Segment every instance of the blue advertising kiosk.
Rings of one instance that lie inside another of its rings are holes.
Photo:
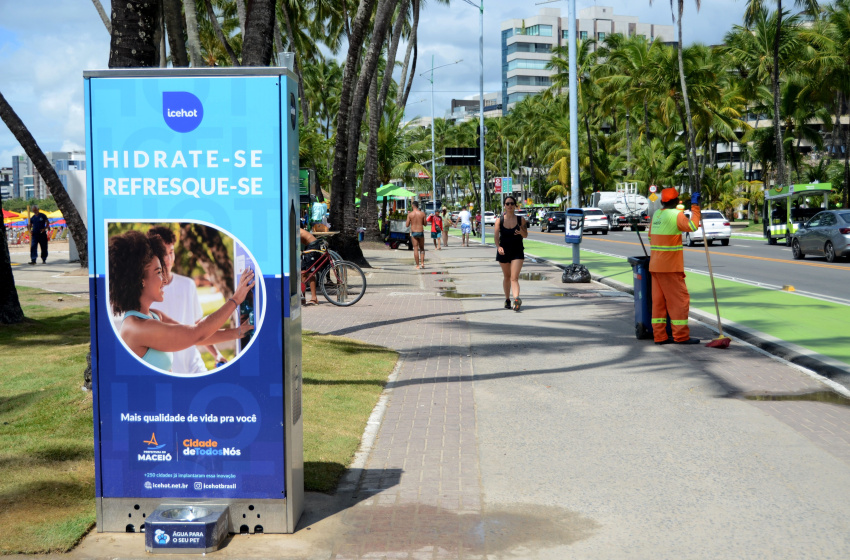
[[[90,158],[88,178],[88,225],[97,524],[98,532],[142,532],[155,511],[226,512],[226,531],[234,533],[292,533],[303,510],[303,447],[301,403],[301,342],[298,195],[298,110],[296,81],[291,71],[281,68],[230,68],[222,69],[128,69],[85,72],[86,148]],[[175,254],[150,231],[154,226],[170,229],[177,237],[180,276],[167,285]],[[224,350],[228,362],[207,369],[192,353],[211,340]],[[195,544],[183,534],[157,529],[156,543],[172,551]],[[238,303],[240,279],[253,271],[254,286]],[[201,317],[182,317],[176,308],[188,305],[200,310],[199,300],[205,304]]]

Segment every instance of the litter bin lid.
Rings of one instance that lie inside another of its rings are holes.
[[[647,265],[650,259],[649,257],[645,256],[637,256],[633,257],[628,257],[627,260],[629,264],[633,267],[641,265]]]

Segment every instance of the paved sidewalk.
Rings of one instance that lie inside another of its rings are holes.
[[[750,401],[745,396],[798,395],[827,389],[802,372],[735,343],[728,350],[658,345],[634,339],[632,297],[599,284],[562,285],[558,269],[527,261],[523,269],[544,279],[522,282],[523,311],[502,310],[501,276],[492,247],[461,248],[454,239],[448,250],[427,252],[427,269],[416,271],[409,251],[369,251],[368,292],[360,303],[344,310],[327,304],[303,309],[304,328],[392,347],[400,352],[401,362],[387,392],[387,408],[357,481],[334,496],[307,494],[307,509],[295,535],[236,535],[214,557],[345,558],[847,558],[850,554],[850,407],[812,401]],[[88,536],[72,555],[81,558],[144,556],[140,535],[93,535]],[[710,338],[710,330],[693,323],[692,335]]]

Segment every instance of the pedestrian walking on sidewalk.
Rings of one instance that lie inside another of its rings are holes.
[[[664,188],[661,194],[662,208],[655,212],[652,219],[649,232],[651,251],[649,269],[652,280],[652,325],[655,344],[667,344],[673,342],[679,344],[698,344],[700,339],[690,338],[688,323],[689,305],[689,295],[685,281],[682,240],[681,233],[697,231],[700,222],[699,191],[691,195],[691,214],[690,218],[676,208],[679,203],[679,193],[674,188]],[[668,313],[672,328],[673,340],[669,339],[666,329]]]
[[[38,249],[40,246],[42,263],[46,263],[46,259],[48,255],[48,238],[47,234],[49,226],[49,220],[45,214],[39,211],[38,205],[32,206],[32,213],[29,222],[29,228],[31,232],[31,259],[30,264],[35,266],[38,253]]]
[[[436,250],[441,250],[441,238],[443,230],[443,221],[440,215],[435,212],[427,217],[426,222],[431,224],[431,240],[432,238]]]
[[[441,216],[443,225],[442,238],[442,246],[447,248],[448,244],[448,238],[449,230],[452,225],[452,221],[450,216],[447,212],[447,209],[444,207],[441,211]]]
[[[470,234],[472,230],[471,213],[467,208],[463,208],[458,214],[458,218],[461,224],[462,242],[462,246],[469,246],[469,240]]]
[[[500,263],[503,275],[503,288],[505,295],[505,309],[511,309],[511,292],[514,299],[513,305],[514,311],[519,311],[522,303],[520,296],[519,275],[521,271],[524,259],[523,239],[527,237],[527,222],[521,217],[515,215],[516,205],[516,199],[510,195],[505,198],[504,205],[504,213],[496,219],[494,226],[494,235],[497,252],[496,260]]]
[[[424,228],[426,220],[425,213],[420,210],[418,201],[412,201],[412,209],[408,214],[406,222],[406,226],[410,228],[410,233],[414,254],[415,268],[420,269],[424,268],[425,260]]]

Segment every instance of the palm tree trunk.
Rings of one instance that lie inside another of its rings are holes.
[[[359,5],[349,35],[349,46],[343,76],[336,122],[336,136],[331,187],[331,214],[330,219],[335,229],[341,230],[347,226],[346,222],[350,215],[347,210],[347,206],[354,207],[353,189],[348,193],[347,171],[349,159],[353,158],[356,166],[357,153],[356,149],[349,158],[348,141],[349,128],[357,65],[361,52],[367,24],[376,0],[362,0]],[[359,120],[356,126],[359,128]]]
[[[595,175],[595,168],[593,158],[593,151],[590,128],[589,127],[589,122],[587,112],[585,112],[584,117],[584,124],[585,124],[588,146],[589,165],[592,185],[594,190],[597,190],[598,188]]]
[[[644,113],[644,121],[646,141],[648,147],[651,143],[650,128],[648,116],[648,104],[646,99],[644,99],[643,107]]]
[[[203,63],[198,27],[196,0],[183,0],[186,25],[188,51],[190,63],[192,67],[200,67]]]
[[[304,92],[303,80],[303,76],[297,53],[295,53],[295,37],[291,19],[288,8],[285,1],[280,3],[281,9],[284,15],[285,23],[290,44],[295,54],[294,70],[298,78],[298,86],[304,126],[309,123],[309,115],[306,96]]]
[[[180,0],[163,0],[164,21],[165,21],[173,67],[189,67],[189,62],[186,45],[183,35],[184,29]]]
[[[100,1],[98,0],[92,0],[93,3],[107,30],[110,35],[112,34],[112,28],[111,23]]]
[[[848,193],[850,193],[850,149],[848,149],[848,141],[850,138],[850,126],[842,126],[839,120],[839,126],[841,126],[842,143],[844,147],[844,200],[842,204],[845,208],[850,208],[850,204],[848,204]],[[844,107],[847,103],[847,96],[842,93],[841,96],[841,106]]]
[[[382,110],[379,102],[378,83],[378,72],[375,71],[369,91],[369,131],[367,148],[364,165],[362,185],[362,191],[369,193],[361,198],[361,204],[360,215],[370,241],[380,241],[380,235],[377,226],[377,191],[379,184],[377,179],[378,171],[378,137]],[[386,71],[390,71],[391,67],[388,63]],[[389,81],[386,74],[383,81]]]
[[[158,45],[155,39],[159,26],[160,9],[160,1],[128,0],[124,2],[117,2],[112,7],[113,18],[108,68],[141,67],[155,67],[159,66],[158,51]]]
[[[412,53],[417,43],[417,37],[419,17],[419,4],[420,0],[412,0],[413,20],[409,36],[398,89],[397,92],[396,105],[403,108],[406,104],[410,89],[407,78],[410,59]],[[415,59],[414,57],[413,67],[410,71],[410,77],[409,82],[412,83],[414,75],[415,65]]]
[[[59,209],[63,215],[79,252],[81,267],[87,267],[87,229],[74,205],[54,169],[29,131],[0,92],[0,117],[20,145],[33,162],[35,169],[45,182]]]
[[[779,57],[779,47],[782,19],[782,4],[781,0],[777,0],[777,25],[773,48],[773,61],[772,84],[774,108],[773,122],[774,126],[774,138],[776,145],[776,168],[777,184],[786,186],[787,182],[784,153],[780,121],[781,116],[780,109]]]
[[[22,310],[16,289],[9,251],[5,224],[0,221],[0,324],[15,324],[23,321],[25,317]],[[2,212],[2,199],[0,196],[0,215]]]
[[[246,30],[247,22],[246,24],[247,16],[246,11],[245,0],[236,0],[236,5],[238,18],[241,30],[244,38],[244,34]]]
[[[227,53],[231,61],[231,64],[235,67],[241,66],[237,57],[223,33],[222,29],[211,4],[210,0],[204,0],[205,5],[208,17],[212,25],[216,35],[219,41],[223,46]],[[243,60],[245,57],[247,42],[247,37],[246,41],[243,45]],[[258,64],[245,64],[257,66]],[[268,66],[268,62],[262,65]]]
[[[682,24],[683,4],[683,0],[678,0],[679,4],[678,29],[678,58],[680,79],[685,110],[687,120],[685,124],[689,147],[689,164],[692,183],[692,187],[696,192],[700,192],[700,183],[699,178],[694,167],[697,153],[695,143],[695,136],[692,118],[690,108],[684,71],[683,60]]]
[[[357,156],[359,147],[361,132],[360,128],[373,75],[377,70],[377,64],[389,26],[392,22],[392,15],[398,0],[379,0],[376,10],[369,48],[360,70],[360,75],[352,97],[347,149],[348,159],[346,163],[345,184],[345,189],[343,193],[345,218],[340,230],[343,234],[354,236],[356,232],[354,217],[354,195],[356,187],[357,171]]]

